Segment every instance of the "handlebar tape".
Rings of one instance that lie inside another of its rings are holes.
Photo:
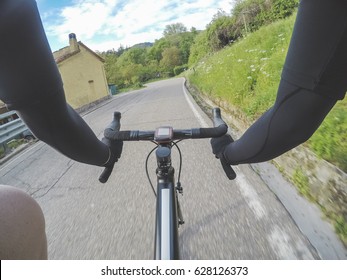
[[[104,134],[105,138],[106,138],[110,140],[129,140],[135,137],[132,132],[133,131],[115,131],[109,128],[107,128],[106,130],[105,128]]]

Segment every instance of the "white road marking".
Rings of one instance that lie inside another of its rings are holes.
[[[198,120],[201,126],[204,127],[208,127],[208,125],[201,115],[197,110],[194,105],[190,99],[190,98],[187,92],[183,81],[183,90],[185,94],[185,97],[194,114]],[[183,80],[184,82],[184,79]]]
[[[239,170],[239,172],[237,172],[237,176],[235,180],[239,186],[242,194],[246,199],[247,203],[252,210],[256,216],[256,217],[260,219],[267,215],[265,208],[261,202],[260,198],[259,197],[255,191],[254,188],[248,181],[242,172]],[[198,120],[202,127],[208,127],[208,125],[201,115],[197,110],[191,100],[187,92],[183,81],[183,90],[185,94],[185,97],[194,114]],[[234,169],[238,169],[237,167],[234,167]]]
[[[251,210],[252,210],[258,219],[262,219],[263,217],[267,215],[267,212],[254,188],[247,180],[244,174],[240,171],[238,167],[232,167],[236,170],[237,176],[235,180],[240,188],[240,190],[246,201]]]

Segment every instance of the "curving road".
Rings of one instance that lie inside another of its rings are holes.
[[[11,161],[0,167],[0,183],[20,187],[35,197],[45,212],[50,259],[153,259],[153,253],[155,198],[147,181],[144,167],[145,157],[154,144],[143,142],[125,142],[123,154],[108,182],[103,185],[97,181],[102,168],[83,164],[70,160],[43,143],[39,142]],[[181,178],[184,194],[180,201],[186,223],[180,229],[180,238],[181,258],[186,259],[317,259],[322,257],[303,234],[286,209],[251,166],[245,165],[237,167],[238,176],[235,181],[227,181],[219,162],[212,155],[209,140],[188,140],[179,144],[183,154],[183,169]],[[213,124],[185,92],[182,79],[172,79],[149,84],[144,89],[116,96],[110,101],[84,116],[85,120],[100,137],[105,126],[110,122],[113,111],[120,111],[122,115],[122,129],[153,129],[158,126],[168,124],[178,128],[198,127]],[[154,175],[154,165],[152,161],[150,169]],[[173,158],[178,159],[177,153],[173,151]]]

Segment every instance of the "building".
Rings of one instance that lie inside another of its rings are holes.
[[[72,32],[69,36],[69,46],[65,47],[53,53],[54,58],[56,62],[64,84],[64,88],[67,101],[73,108],[77,109],[90,104],[96,102],[109,98],[109,92],[104,67],[104,60],[97,54],[91,50],[81,42],[77,42],[76,35]]]
[[[5,104],[0,100],[0,114],[2,114],[8,111],[8,110]]]
[[[76,35],[72,32],[69,36],[69,46],[61,49],[53,53],[54,58],[56,62],[64,84],[64,88],[67,101],[74,109],[81,108],[90,104],[96,102],[109,98],[109,91],[104,68],[104,61],[101,57],[91,50],[81,42],[77,42]],[[0,114],[8,111],[4,103],[0,100]]]

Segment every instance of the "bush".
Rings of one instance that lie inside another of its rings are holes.
[[[209,50],[208,43],[207,32],[206,30],[201,32],[195,37],[195,38],[194,42],[190,49],[190,54],[188,63],[190,67],[199,61],[208,54]]]
[[[176,75],[176,76],[180,74],[185,71],[188,67],[188,66],[186,63],[185,65],[177,66],[174,68],[174,75]]]
[[[230,44],[230,42],[234,41],[235,39],[233,32],[233,18],[229,16],[222,12],[217,13],[211,23],[208,25],[206,30],[209,48],[213,52],[217,51]]]
[[[244,0],[238,2],[233,11],[233,15],[235,23],[233,27],[234,33],[234,37],[239,37],[249,32],[257,30],[262,26],[272,23],[280,19],[283,19],[293,14],[298,6],[300,0]]]

